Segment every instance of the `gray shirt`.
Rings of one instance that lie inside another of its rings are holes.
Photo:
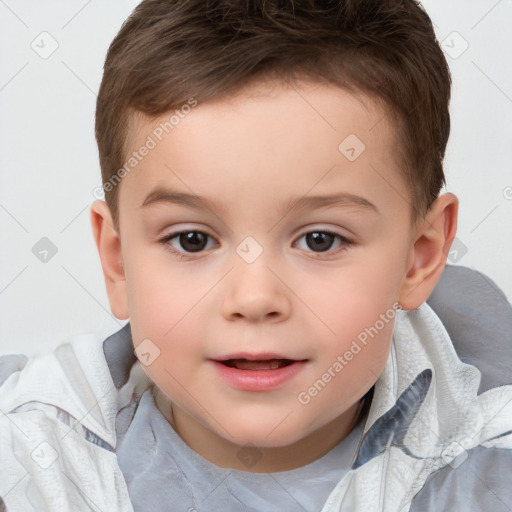
[[[118,461],[127,483],[134,510],[147,512],[180,511],[186,512],[237,511],[279,512],[295,510],[299,511],[316,512],[321,509],[331,491],[350,468],[362,430],[362,418],[348,436],[321,458],[305,466],[293,470],[270,473],[257,473],[218,467],[195,452],[182,440],[156,406],[150,390],[144,393],[134,416],[124,436],[118,440]]]

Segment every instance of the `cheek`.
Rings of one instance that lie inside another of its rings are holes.
[[[358,393],[363,387],[365,391],[376,381],[384,366],[389,354],[393,330],[394,320],[388,320],[387,324],[382,320],[377,320],[361,328],[347,330],[347,335],[339,338],[324,349],[320,357],[322,372],[337,376],[331,380],[336,380],[341,387],[341,394],[348,396]]]
[[[143,368],[153,382],[165,393],[180,403],[188,397],[184,389],[191,389],[194,383],[197,370],[204,357],[204,348],[202,344],[204,333],[197,315],[198,309],[193,307],[197,300],[197,296],[189,297],[177,294],[169,294],[167,288],[163,288],[161,281],[153,284],[149,281],[144,281],[137,290],[133,305],[134,316],[130,319],[133,342],[135,349],[141,344],[140,352],[142,352],[142,342],[156,355],[149,365],[144,365]]]
[[[318,325],[318,332],[324,339],[328,340],[331,334],[331,341],[352,339],[365,329],[375,324],[383,314],[388,314],[388,320],[394,318],[395,309],[393,305],[399,296],[400,278],[398,274],[390,279],[393,269],[381,271],[371,266],[352,265],[346,269],[341,269],[335,277],[331,275],[321,280],[316,279],[313,287],[310,283],[302,284],[297,293],[303,301],[308,310],[303,313],[310,318],[312,311],[317,318],[313,319]]]
[[[172,334],[178,325],[185,320],[189,321],[194,315],[196,307],[207,290],[208,284],[188,270],[178,272],[176,266],[169,265],[164,248],[153,248],[153,249],[130,254],[130,259],[126,264],[127,289],[131,323],[138,329],[140,335],[149,338],[150,334],[158,338],[164,338]]]
[[[179,382],[183,382],[193,374],[194,366],[204,352],[201,345],[204,335],[199,316],[201,309],[201,299],[207,291],[207,284],[201,286],[197,279],[191,279],[190,273],[171,271],[157,258],[145,258],[137,254],[126,264],[127,287],[132,337],[135,349],[142,343],[152,354],[151,364],[143,367],[147,374],[159,387],[168,392]]]
[[[310,317],[312,311],[318,312],[318,319],[314,318],[309,322],[312,330],[313,322],[317,325],[316,350],[318,366],[304,386],[315,386],[321,390],[318,402],[327,406],[319,412],[328,419],[334,416],[337,411],[332,411],[327,405],[337,404],[343,409],[349,406],[363,395],[374,384],[385,365],[389,354],[395,317],[398,306],[396,302],[399,278],[399,274],[392,276],[393,269],[385,270],[377,269],[373,266],[358,265],[353,264],[347,272],[340,271],[339,278],[327,280],[321,283],[324,286],[304,288],[299,294],[311,310],[305,313]]]
[[[364,329],[355,336],[340,340],[337,345],[331,345],[326,348],[319,361],[318,370],[301,389],[301,394],[297,397],[302,407],[311,407],[310,414],[314,419],[313,423],[315,427],[328,423],[336,418],[364,396],[375,383],[383,369],[389,356],[393,327],[393,319],[380,330]]]

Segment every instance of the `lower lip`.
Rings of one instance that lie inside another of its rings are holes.
[[[216,369],[220,376],[232,386],[239,389],[247,391],[270,391],[278,388],[291,379],[301,371],[305,365],[306,361],[297,361],[284,367],[270,370],[240,370],[236,368],[230,367],[217,361],[211,361]]]

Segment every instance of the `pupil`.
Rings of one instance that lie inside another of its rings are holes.
[[[206,237],[203,233],[195,232],[190,232],[188,233],[181,233],[179,241],[183,248],[190,252],[194,252],[202,250],[206,244]]]
[[[313,250],[315,245],[321,252],[328,250],[331,246],[333,241],[333,235],[328,233],[315,232],[313,233],[306,234],[307,238],[308,247],[309,245]],[[312,242],[312,244],[309,243]]]

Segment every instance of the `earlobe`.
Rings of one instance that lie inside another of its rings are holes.
[[[129,317],[128,308],[126,282],[125,273],[122,258],[120,237],[114,227],[110,210],[106,202],[98,200],[91,205],[91,222],[93,234],[100,258],[102,267],[111,310],[115,317],[119,319],[126,319]]]
[[[424,220],[420,224],[416,231],[414,244],[411,250],[411,256],[409,266],[401,292],[399,302],[404,310],[416,309],[427,300],[439,278],[445,266],[449,250],[455,236],[457,227],[458,199],[454,194],[447,193],[438,197],[431,207]]]

